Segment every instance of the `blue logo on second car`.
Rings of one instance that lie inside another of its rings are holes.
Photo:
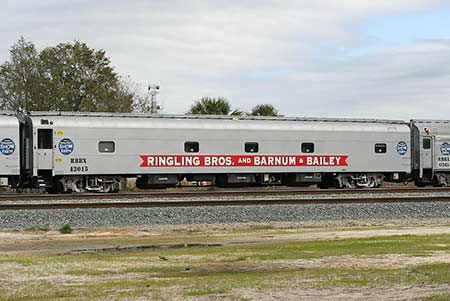
[[[74,144],[72,140],[68,138],[65,138],[61,139],[58,146],[59,148],[60,153],[64,155],[68,155],[72,153],[74,148]]]
[[[402,141],[397,144],[397,151],[399,155],[405,155],[407,152],[408,148],[406,142]]]
[[[14,141],[10,138],[3,138],[0,142],[0,151],[3,155],[8,156],[13,154],[15,150],[15,145]]]
[[[446,142],[445,142],[441,145],[440,150],[442,155],[446,155],[445,156],[450,154],[450,144]]]

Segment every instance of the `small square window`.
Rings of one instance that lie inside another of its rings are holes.
[[[259,146],[257,142],[246,142],[245,145],[245,152],[250,153],[257,153],[259,150]]]
[[[199,142],[195,142],[189,141],[187,142],[185,142],[184,147],[185,152],[190,153],[195,153],[199,152]]]
[[[375,145],[375,153],[386,153],[387,151],[387,145],[383,143],[378,143],[376,144]]]
[[[301,149],[302,153],[313,153],[314,151],[314,143],[302,143],[301,145]]]
[[[51,129],[38,129],[38,149],[53,149],[53,130]]]
[[[429,138],[424,138],[423,141],[423,149],[431,149],[431,139]]]
[[[98,145],[99,152],[104,153],[111,153],[115,152],[115,142],[111,141],[100,141]]]

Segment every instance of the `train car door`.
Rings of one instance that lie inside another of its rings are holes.
[[[421,149],[420,162],[421,162],[420,177],[425,179],[429,181],[431,181],[432,177],[433,157],[433,145],[432,140],[433,140],[431,136],[423,136],[421,145]]]
[[[36,168],[39,170],[52,170],[53,168],[54,157],[53,150],[53,129],[37,129],[37,139],[36,162]]]

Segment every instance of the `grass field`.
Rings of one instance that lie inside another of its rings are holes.
[[[41,300],[58,299],[75,300],[186,299],[217,300],[324,299],[399,299],[450,300],[450,227],[439,226],[396,227],[369,227],[330,229],[274,229],[270,227],[257,227],[191,232],[184,230],[153,233],[149,228],[145,232],[134,230],[128,232],[111,230],[92,233],[87,230],[77,231],[69,235],[61,235],[53,232],[34,230],[15,232],[4,232],[0,244],[0,298],[12,300]],[[101,250],[113,246],[128,247],[139,246],[144,249]],[[194,242],[199,245],[191,247],[182,246]]]

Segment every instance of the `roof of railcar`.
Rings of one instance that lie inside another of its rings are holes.
[[[2,128],[9,127],[13,127],[17,128],[19,127],[19,123],[16,117],[15,118],[16,113],[12,111],[0,111],[0,115],[2,115],[2,117],[0,119],[0,127]]]
[[[68,117],[96,117],[101,118],[105,117],[114,118],[139,118],[158,119],[162,119],[209,120],[256,120],[285,121],[307,121],[330,122],[370,123],[399,124],[408,124],[402,120],[372,119],[354,118],[326,118],[304,117],[278,117],[256,116],[241,116],[219,115],[191,115],[169,114],[154,114],[132,113],[117,113],[95,112],[52,112],[32,111],[29,115],[36,117],[55,117],[59,116]]]
[[[411,120],[411,122],[414,126],[418,128],[420,133],[424,134],[424,133],[428,134],[437,135],[450,135],[450,120],[442,120],[422,119],[415,119]]]
[[[18,113],[15,111],[3,110],[2,112],[0,109],[0,115],[9,116],[14,116]]]
[[[297,117],[270,117],[248,116],[220,116],[198,115],[181,115],[110,113],[82,113],[60,112],[31,112],[31,117],[35,125],[40,125],[45,127],[49,124],[58,127],[99,128],[122,128],[135,129],[144,128],[148,129],[195,130],[246,130],[253,131],[257,130],[266,131],[314,131],[318,132],[322,131],[379,132],[400,132],[405,133],[409,132],[409,128],[406,122],[400,121],[368,119],[307,118]]]

